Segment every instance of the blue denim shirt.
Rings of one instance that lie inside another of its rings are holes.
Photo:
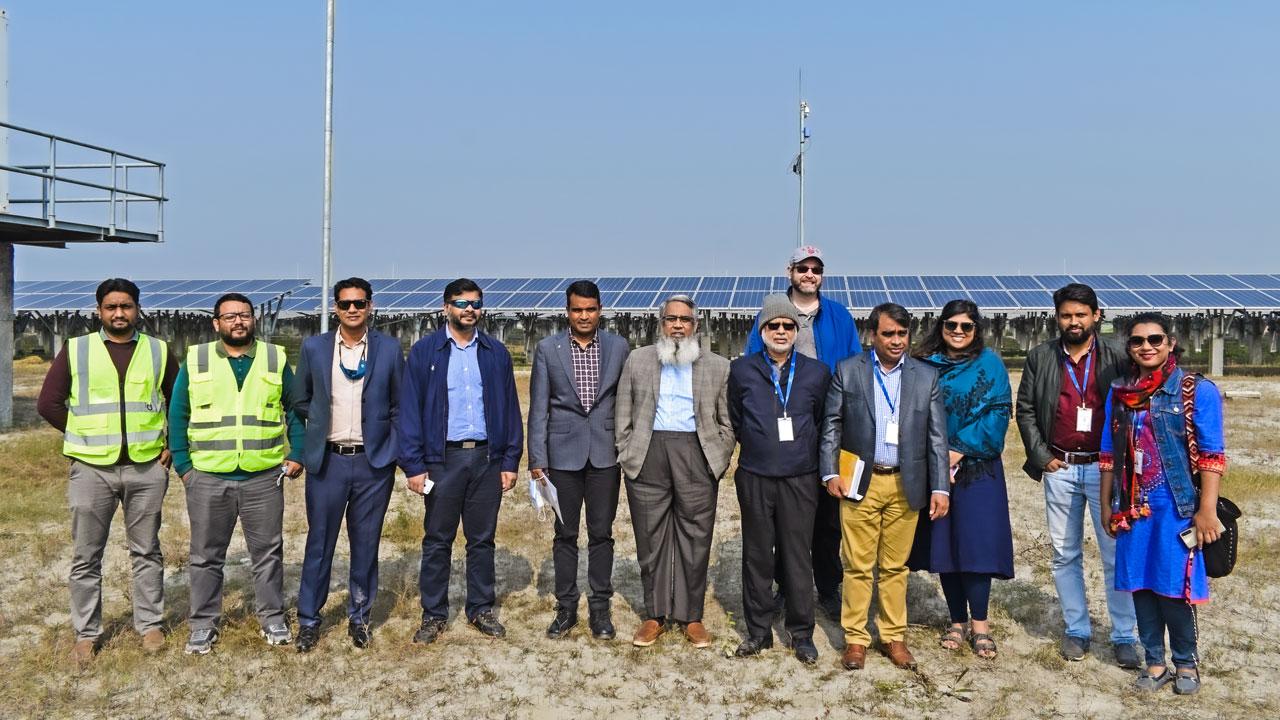
[[[1186,441],[1185,422],[1182,412],[1181,385],[1185,372],[1180,368],[1176,368],[1162,387],[1152,395],[1149,412],[1162,466],[1180,517],[1189,519],[1198,509],[1198,493],[1194,483]],[[1207,379],[1197,378],[1193,419],[1202,460],[1196,472],[1202,469],[1222,471],[1225,452],[1222,399],[1216,385]],[[1114,399],[1115,386],[1129,382],[1128,377],[1115,380],[1108,394],[1104,426],[1108,431],[1102,434],[1101,447],[1104,469],[1109,456],[1117,478],[1128,477],[1128,450],[1132,413],[1116,407]]]
[[[483,384],[478,359],[478,331],[465,346],[459,344],[449,331],[450,351],[450,361],[447,374],[448,413],[447,441],[487,440],[483,400]]]

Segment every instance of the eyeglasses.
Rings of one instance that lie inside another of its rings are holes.
[[[354,300],[349,299],[345,300],[337,300],[336,304],[339,309],[343,311],[349,310],[353,306],[358,310],[363,310],[367,308],[369,304],[368,299],[356,299]]]
[[[252,320],[254,316],[252,312],[241,312],[237,313],[224,313],[217,316],[218,320],[229,323],[238,319],[246,322]]]
[[[469,307],[479,310],[483,307],[483,300],[473,300],[455,299],[448,302],[449,305],[460,310]]]
[[[696,321],[694,317],[686,315],[666,315],[661,318],[666,323],[671,324],[675,324],[679,323],[684,324],[692,324]]]
[[[1135,335],[1128,338],[1128,346],[1133,349],[1141,348],[1145,344],[1149,344],[1153,348],[1159,348],[1165,343],[1167,336],[1159,333],[1145,336],[1139,336]]]
[[[958,330],[966,334],[972,332],[975,328],[975,323],[971,322],[964,322],[948,320],[943,323],[944,328],[949,332],[955,332]]]
[[[822,275],[824,271],[823,265],[798,265],[793,267],[793,271],[803,274],[807,273],[811,273],[815,275]]]
[[[788,331],[794,331],[797,327],[795,323],[792,322],[776,321],[765,322],[765,328],[771,331],[776,331],[780,329]]]

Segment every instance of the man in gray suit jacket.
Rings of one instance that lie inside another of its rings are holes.
[[[877,621],[882,651],[897,667],[914,668],[916,663],[905,643],[906,619],[907,562],[914,539],[919,512],[927,507],[933,520],[946,515],[949,507],[949,465],[945,410],[935,369],[906,355],[911,318],[903,307],[887,302],[873,309],[868,322],[874,332],[873,351],[841,361],[829,388],[820,438],[819,461],[821,475],[830,494],[846,499],[841,506],[843,581],[841,620],[847,642],[841,663],[848,669],[862,669],[870,639],[867,626],[875,572],[878,566],[879,613]],[[854,453],[866,466],[852,478],[841,478],[841,450]]]
[[[378,553],[382,528],[391,493],[399,448],[396,427],[400,381],[405,363],[399,341],[368,327],[373,305],[371,285],[361,278],[349,278],[335,284],[334,297],[339,329],[304,340],[294,384],[295,412],[306,421],[305,444],[307,535],[298,599],[299,628],[297,651],[308,652],[318,643],[322,609],[329,591],[332,562],[339,530],[345,515],[350,549],[348,632],[355,646],[362,648],[370,643],[370,612],[378,587]]]
[[[556,489],[563,521],[557,519],[553,544],[557,611],[546,635],[553,639],[566,637],[577,622],[578,592],[578,539],[581,511],[585,501],[588,540],[589,628],[596,639],[612,639],[616,634],[610,615],[614,545],[612,530],[619,498],[620,472],[614,440],[614,409],[619,377],[630,349],[627,340],[599,328],[602,307],[599,288],[591,281],[579,280],[565,289],[569,330],[539,341],[532,360],[527,442],[530,472],[541,482],[551,482]]]
[[[702,622],[706,581],[719,478],[727,469],[735,441],[727,400],[728,360],[700,348],[694,302],[686,295],[673,295],[663,303],[660,317],[662,334],[657,344],[636,350],[627,358],[617,390],[616,437],[619,460],[625,475],[644,593],[646,619],[633,637],[634,646],[652,646],[669,621],[683,623],[686,636],[695,647],[709,647],[712,641]]]

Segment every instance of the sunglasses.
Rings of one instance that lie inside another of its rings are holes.
[[[483,300],[473,300],[455,299],[448,302],[448,304],[457,309],[465,309],[469,306],[477,310],[483,309]]]
[[[343,311],[349,310],[353,306],[358,310],[363,310],[367,308],[369,304],[369,301],[365,299],[360,299],[354,300],[348,299],[346,300],[337,300],[336,304],[339,309]]]
[[[822,275],[824,271],[823,265],[798,265],[793,267],[794,271],[801,274],[810,273],[817,275]]]
[[[1139,336],[1135,335],[1128,338],[1128,346],[1133,349],[1141,348],[1144,344],[1148,344],[1153,348],[1159,348],[1165,343],[1167,336],[1164,334],[1153,334],[1145,336]]]
[[[765,328],[771,331],[776,331],[780,329],[788,331],[792,331],[796,329],[796,324],[792,322],[776,321],[765,322]]]
[[[958,330],[966,334],[972,332],[975,328],[975,323],[971,322],[963,322],[948,320],[943,323],[944,328],[949,332],[955,332]]]

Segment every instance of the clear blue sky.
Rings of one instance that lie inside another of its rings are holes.
[[[796,73],[803,66],[813,139],[808,164],[808,239],[826,249],[830,270],[849,273],[1222,271],[1280,271],[1280,2],[994,2],[435,2],[339,0],[336,93],[335,274],[367,276],[721,274],[778,272],[794,242]],[[9,13],[11,121],[161,159],[169,164],[168,242],[164,245],[18,249],[18,278],[319,276],[325,0],[254,2],[0,0]]]

